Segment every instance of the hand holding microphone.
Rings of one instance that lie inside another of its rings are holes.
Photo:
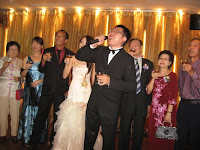
[[[101,35],[94,38],[96,39],[92,41],[87,44],[90,45],[95,48],[96,47],[103,44],[106,39],[107,41],[108,37],[104,35]]]

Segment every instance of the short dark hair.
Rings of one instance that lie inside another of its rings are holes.
[[[190,40],[192,41],[191,42],[195,40],[196,40],[200,41],[200,38],[194,38]]]
[[[143,42],[139,39],[135,38],[132,38],[129,43],[130,43],[135,40],[139,41],[141,47],[142,45],[143,47]]]
[[[123,29],[123,33],[124,35],[127,39],[124,43],[124,44],[127,43],[127,42],[130,38],[131,37],[131,33],[129,29],[123,25],[116,25],[115,28],[118,27],[122,28]]]
[[[80,39],[80,41],[84,38],[86,38],[86,44],[87,44],[91,41],[95,39],[93,37],[89,35],[86,35],[84,36]]]
[[[61,29],[62,30],[58,30],[55,34],[55,35],[59,32],[64,32],[65,34],[65,38],[68,39],[69,39],[69,35],[68,34],[65,30]]]
[[[10,47],[14,45],[17,46],[18,50],[19,53],[20,51],[20,46],[18,42],[14,41],[9,41],[7,44],[6,48],[6,52],[8,52]]]
[[[168,66],[168,70],[173,64],[174,60],[174,55],[171,51],[167,50],[164,50],[160,52],[158,56],[158,60],[162,54],[167,54],[169,57],[169,61],[172,63]]]
[[[37,36],[33,38],[32,41],[32,42],[35,41],[41,45],[43,45],[43,39],[41,37]]]

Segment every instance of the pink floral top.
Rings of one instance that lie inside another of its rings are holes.
[[[156,127],[160,125],[163,125],[164,118],[166,114],[168,107],[168,105],[174,105],[172,115],[172,125],[175,126],[176,126],[176,108],[178,92],[178,84],[177,77],[175,73],[172,72],[168,75],[163,77],[159,77],[155,80],[153,90],[153,95],[152,99],[151,112],[149,113],[152,113],[151,116],[153,120],[152,121],[154,122],[154,126]]]

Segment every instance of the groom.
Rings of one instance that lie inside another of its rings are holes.
[[[136,87],[135,78],[135,70],[133,58],[128,54],[124,51],[123,46],[129,39],[131,35],[129,30],[125,26],[121,25],[117,25],[114,29],[109,31],[108,37],[108,41],[109,47],[99,46],[104,43],[105,36],[103,35],[96,37],[99,41],[99,42],[91,45],[87,45],[79,50],[76,55],[76,58],[83,61],[95,63],[95,69],[97,73],[100,72],[104,74],[98,75],[95,80],[95,83],[92,88],[92,92],[87,106],[86,117],[86,127],[84,149],[87,150],[92,150],[98,133],[99,128],[100,124],[102,128],[103,142],[103,150],[115,150],[115,135],[121,101],[124,92],[128,92],[135,91]]]

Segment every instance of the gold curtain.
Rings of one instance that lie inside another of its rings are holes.
[[[82,36],[87,34],[95,37],[96,36],[102,34],[106,34],[108,30],[113,28],[116,24],[122,24],[131,29],[132,37],[141,39],[144,43],[145,49],[144,53],[144,57],[153,61],[157,68],[157,56],[160,51],[166,49],[171,50],[176,56],[176,72],[178,71],[177,69],[180,65],[180,59],[187,59],[187,50],[188,44],[191,39],[195,37],[200,37],[200,31],[196,30],[192,31],[189,28],[190,14],[188,13],[181,14],[173,12],[158,12],[124,11],[117,10],[115,11],[100,11],[100,12],[93,10],[84,10],[68,9],[63,11],[55,10],[47,10],[46,12],[41,10],[29,11],[31,12],[23,11],[17,11],[10,13],[9,20],[10,20],[7,27],[8,33],[7,37],[7,41],[14,40],[18,42],[21,46],[21,52],[20,57],[22,58],[27,55],[31,53],[31,41],[33,37],[37,36],[41,36],[44,40],[44,47],[46,48],[54,45],[54,35],[56,31],[62,29],[66,30],[69,34],[69,41],[65,46],[75,52],[77,51],[78,47],[79,40]],[[0,56],[4,55],[3,54],[3,44],[6,38],[5,33],[6,28],[0,25]],[[124,49],[128,50],[128,45],[126,45]]]
[[[192,38],[196,37],[200,37],[200,31],[197,30],[193,31],[189,30],[190,16],[189,12],[182,15],[178,13],[172,12],[149,12],[133,11],[135,12],[129,11],[114,11],[109,13],[109,27],[112,28],[118,24],[123,24],[130,29],[132,34],[132,38],[138,38],[144,41],[144,36],[146,40],[145,47],[145,58],[149,59],[154,62],[155,68],[157,67],[157,57],[160,51],[166,49],[172,51],[176,56],[175,68],[175,72],[179,72],[177,68],[181,65],[180,62],[183,59],[188,59],[187,52],[188,43]],[[127,51],[127,44],[125,48]],[[145,34],[143,34],[146,33],[146,37]]]
[[[4,39],[6,31],[6,30],[8,23],[8,15],[6,11],[0,11],[0,56],[3,56],[4,51],[5,47],[5,43],[6,44]]]

